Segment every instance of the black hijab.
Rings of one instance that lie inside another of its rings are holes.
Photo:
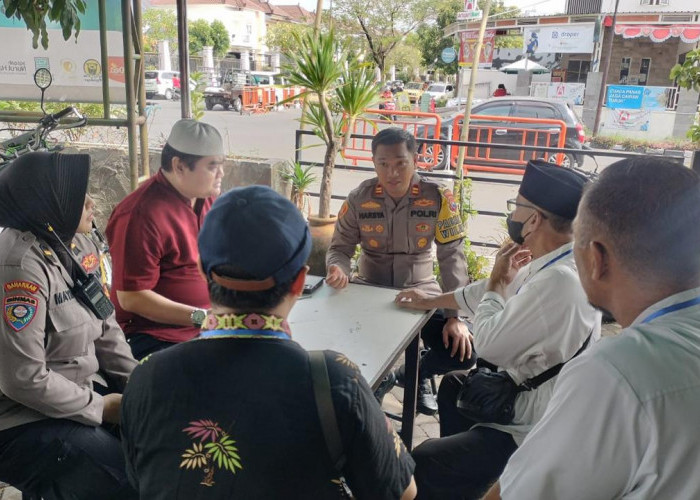
[[[69,247],[80,223],[87,189],[90,170],[90,156],[86,154],[65,154],[42,152],[31,152],[18,158],[0,172],[0,226],[13,228],[23,231],[29,231],[52,248],[73,278],[77,275],[77,265],[58,242],[56,236]],[[53,227],[55,235],[51,234],[47,228],[47,223]]]

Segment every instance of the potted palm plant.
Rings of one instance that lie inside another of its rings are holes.
[[[308,188],[316,181],[317,176],[311,172],[312,166],[303,167],[299,162],[288,162],[284,170],[281,175],[282,179],[288,182],[291,186],[291,194],[290,199],[297,207],[304,216],[308,218],[311,209],[309,201],[309,196],[307,192]]]
[[[310,263],[313,273],[325,274],[325,256],[332,234],[335,216],[330,213],[331,187],[331,178],[337,155],[348,141],[355,122],[365,109],[372,106],[378,100],[378,86],[375,81],[372,69],[344,50],[332,31],[316,35],[309,33],[295,37],[299,48],[289,55],[288,71],[290,83],[306,89],[301,95],[307,103],[301,122],[309,125],[326,146],[320,186],[319,214],[309,215],[309,223],[314,241]],[[332,113],[331,102],[336,103],[342,113]]]

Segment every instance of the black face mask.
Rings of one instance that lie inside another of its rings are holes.
[[[508,215],[506,220],[508,233],[512,241],[521,246],[524,242],[524,236],[522,235],[522,231],[525,224],[534,214],[533,214],[524,221],[523,222],[519,222],[512,220],[512,213]]]

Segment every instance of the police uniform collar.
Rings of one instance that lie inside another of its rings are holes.
[[[421,180],[418,174],[414,174],[411,185],[409,188],[408,195],[411,198],[415,198],[420,197],[421,193],[420,180]],[[372,195],[375,197],[384,197],[384,189],[377,178],[377,181],[373,190]]]
[[[71,286],[75,283],[66,269],[62,264],[59,259],[54,250],[46,243],[37,239],[38,244],[41,252],[45,259],[51,264],[59,268],[62,276],[68,285]]]
[[[412,180],[412,183],[409,189],[408,195],[412,198],[416,198],[421,196],[421,190],[420,183],[421,179],[417,173],[415,173]]]

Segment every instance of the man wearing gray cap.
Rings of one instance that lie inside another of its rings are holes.
[[[295,342],[287,318],[303,290],[312,240],[306,222],[291,202],[267,187],[254,186],[230,190],[213,204],[199,235],[200,267],[207,280],[212,308],[200,337],[149,356],[133,373],[123,398],[122,431],[130,479],[142,498],[153,500],[194,499],[348,499],[341,477],[345,478],[356,499],[413,499],[417,493],[412,475],[414,462],[379,407],[357,366],[340,353],[329,351],[317,352],[320,364],[312,364],[312,356]],[[341,459],[336,461],[325,442],[329,434],[323,424],[334,427]],[[320,366],[327,371],[325,388],[311,371]],[[326,404],[317,406],[316,389],[324,393]],[[329,415],[320,420],[321,408]]]
[[[209,305],[206,284],[197,270],[197,235],[214,198],[220,194],[223,175],[224,148],[221,136],[213,126],[193,120],[182,119],[174,125],[161,154],[161,167],[158,173],[119,203],[114,209],[106,229],[113,261],[113,290],[112,299],[115,305],[117,318],[131,346],[134,355],[138,360],[153,352],[196,337]]]
[[[588,345],[599,338],[601,316],[589,303],[580,282],[572,252],[573,242],[572,225],[586,180],[581,174],[541,161],[530,161],[527,167],[516,199],[508,201],[508,233],[513,242],[499,250],[489,278],[442,296],[430,298],[418,290],[402,291],[396,299],[399,306],[427,310],[434,307],[459,308],[471,313],[474,346],[480,357],[479,366],[484,360],[500,373],[499,378],[510,377],[509,387],[521,386],[506,417],[498,423],[471,412],[469,393],[459,393],[466,381],[473,382],[466,371],[451,372],[443,379],[438,396],[441,438],[426,441],[414,450],[417,485],[423,499],[463,499],[480,498],[503,470],[509,458],[544,412],[553,390],[558,369]]]

